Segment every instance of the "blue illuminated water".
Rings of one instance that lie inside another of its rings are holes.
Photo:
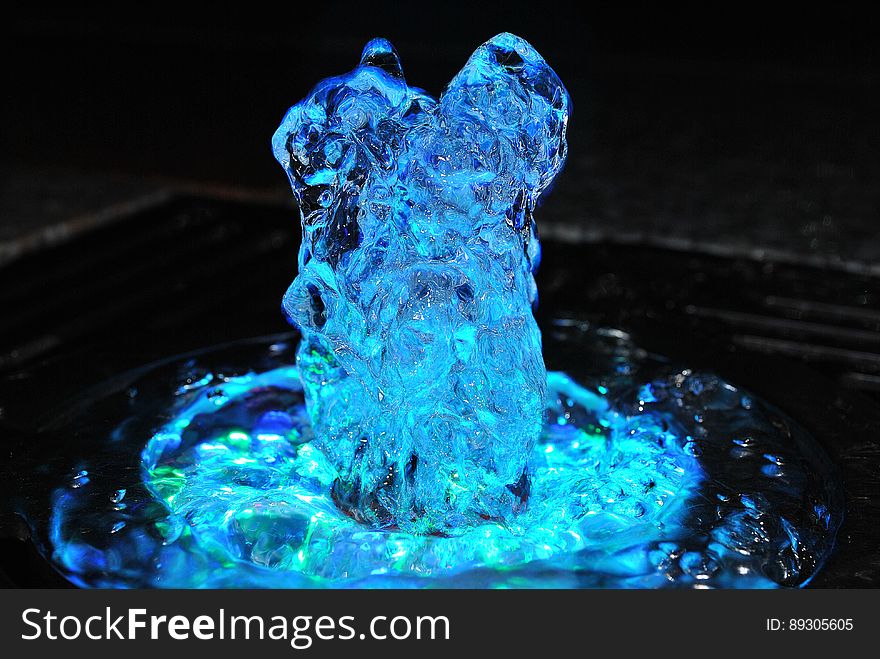
[[[350,73],[323,81],[287,113],[272,140],[275,156],[288,174],[301,216],[303,234],[296,277],[282,300],[286,314],[304,336],[297,355],[311,421],[325,455],[341,475],[336,487],[336,502],[372,525],[394,525],[414,533],[448,533],[490,517],[505,524],[518,510],[521,490],[529,487],[528,459],[539,436],[547,378],[541,350],[541,336],[531,310],[538,297],[533,273],[541,254],[532,214],[539,198],[565,163],[569,95],[552,69],[528,43],[512,34],[500,34],[479,47],[437,100],[405,82],[398,55],[387,41],[376,38],[365,47],[360,64]]]
[[[78,585],[122,587],[762,587],[804,585],[832,551],[842,514],[840,487],[818,444],[785,414],[711,373],[699,373],[642,350],[624,333],[557,319],[543,337],[531,312],[538,296],[533,274],[541,253],[531,211],[564,162],[569,96],[547,63],[522,39],[503,33],[479,48],[437,101],[405,83],[397,56],[385,40],[370,41],[356,70],[322,82],[286,115],[273,140],[275,154],[289,175],[301,215],[303,236],[297,276],[283,299],[284,310],[302,334],[281,341],[257,340],[149,366],[82,400],[67,426],[83,459],[74,460],[65,483],[54,490],[49,519],[28,513],[42,549],[62,574]]]
[[[573,378],[550,371],[542,432],[530,456],[531,490],[519,511],[505,525],[491,520],[445,534],[417,535],[393,527],[378,528],[354,519],[335,504],[332,486],[337,474],[330,460],[317,447],[292,359],[297,341],[261,341],[210,351],[192,360],[173,360],[150,368],[112,394],[85,405],[76,423],[81,435],[94,437],[93,458],[75,464],[64,487],[57,488],[44,550],[59,570],[77,585],[127,587],[765,587],[802,585],[818,570],[831,551],[843,509],[834,471],[813,439],[784,414],[746,392],[710,374],[692,372],[639,349],[623,334],[560,321],[544,336],[550,369],[555,359],[581,353],[583,361],[569,366]],[[111,428],[105,419],[124,408],[130,416]],[[144,431],[152,427],[155,431],[144,446]]]

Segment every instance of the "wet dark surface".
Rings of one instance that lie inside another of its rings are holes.
[[[880,358],[872,341],[878,309],[870,303],[877,288],[876,279],[795,266],[614,244],[568,244],[546,241],[540,277],[540,321],[561,317],[628,330],[641,345],[699,368],[703,367],[755,392],[795,418],[822,443],[840,470],[847,496],[847,515],[836,554],[812,584],[819,586],[863,586],[879,584],[877,512],[880,412],[872,389]],[[160,358],[227,341],[287,330],[277,302],[293,274],[297,232],[289,209],[183,197],[114,225],[7,266],[0,294],[3,305],[18,312],[3,319],[0,394],[3,459],[13,472],[29,442],[57,442],[61,452],[73,451],[63,437],[41,432],[42,419],[59,416],[68,400],[122,372]],[[50,572],[15,539],[2,541],[2,570],[13,583],[50,584]],[[20,523],[6,512],[2,528],[7,536],[25,533]],[[14,494],[16,478],[4,481],[6,501]],[[562,300],[583,300],[575,308]]]

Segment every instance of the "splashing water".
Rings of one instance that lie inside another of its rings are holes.
[[[303,232],[298,275],[284,298],[284,310],[303,335],[299,342],[255,341],[149,367],[124,389],[83,404],[73,425],[95,457],[76,464],[64,486],[56,489],[50,519],[34,523],[55,566],[72,581],[83,586],[238,587],[597,587],[764,587],[804,585],[828,558],[842,514],[841,494],[833,470],[816,442],[783,413],[712,374],[694,372],[642,351],[624,334],[559,320],[543,340],[530,310],[537,298],[533,275],[540,253],[531,211],[564,162],[568,96],[558,79],[534,49],[517,37],[503,33],[479,48],[438,101],[405,84],[396,54],[384,39],[368,43],[359,68],[324,82],[287,114],[272,143],[290,178],[302,212]],[[105,419],[125,419],[111,429]]]
[[[361,523],[334,504],[332,491],[338,472],[317,446],[296,368],[290,365],[297,342],[259,341],[209,351],[193,360],[173,360],[154,366],[110,395],[84,403],[72,426],[78,428],[82,450],[97,457],[75,464],[55,494],[47,550],[59,570],[78,585],[108,587],[766,587],[803,585],[819,569],[832,548],[843,505],[833,472],[815,441],[780,411],[714,375],[692,372],[639,349],[621,332],[587,330],[560,320],[545,339],[549,366],[564,360],[571,375],[550,372],[542,432],[531,453],[532,479],[527,504],[506,524],[491,520],[444,534],[421,535]],[[144,448],[142,438],[158,428]],[[109,428],[108,418],[125,419]]]
[[[554,72],[528,43],[510,34],[501,34],[479,48],[437,101],[405,83],[399,61],[389,42],[377,38],[366,46],[359,66],[349,74],[321,82],[306,99],[289,110],[273,139],[275,155],[288,173],[302,216],[303,235],[297,276],[284,297],[284,310],[304,336],[297,355],[310,416],[320,446],[340,474],[334,493],[338,503],[367,523],[420,533],[445,532],[490,518],[503,521],[515,514],[529,486],[528,457],[540,433],[546,378],[539,330],[530,310],[538,295],[533,276],[540,250],[531,216],[537,200],[564,163],[569,96]]]

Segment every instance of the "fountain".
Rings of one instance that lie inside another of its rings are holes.
[[[831,552],[842,513],[840,486],[822,449],[793,419],[734,384],[642,350],[623,332],[558,318],[543,337],[533,315],[540,250],[533,210],[565,161],[569,97],[555,73],[528,43],[504,33],[480,46],[438,100],[406,84],[397,54],[385,39],[372,40],[352,73],[324,81],[288,112],[273,139],[273,151],[290,178],[303,224],[297,275],[283,299],[283,310],[300,335],[259,339],[154,363],[125,379],[139,394],[97,454],[84,459],[54,493],[45,552],[63,576],[83,587],[770,587],[806,585]],[[83,404],[73,424],[86,430],[119,410],[120,390]]]

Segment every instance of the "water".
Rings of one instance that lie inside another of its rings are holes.
[[[326,456],[339,474],[336,503],[373,525],[394,525],[415,534],[452,533],[488,518],[509,524],[519,505],[517,491],[529,487],[528,460],[541,433],[547,376],[542,356],[540,332],[531,311],[538,298],[533,274],[541,254],[532,214],[539,198],[564,165],[570,101],[566,89],[545,60],[525,40],[505,32],[480,45],[437,99],[406,83],[399,58],[390,43],[380,38],[368,43],[357,66],[347,74],[323,80],[287,113],[272,139],[274,154],[290,179],[302,226],[297,275],[283,298],[283,311],[304,336],[297,357],[311,421]]]
[[[18,503],[46,557],[75,585],[100,587],[764,587],[804,585],[832,551],[843,503],[833,469],[815,441],[787,416],[735,385],[646,353],[619,330],[598,330],[560,318],[542,338],[533,313],[540,248],[531,211],[564,162],[569,99],[559,79],[532,47],[514,35],[501,34],[479,48],[437,101],[405,83],[397,55],[384,39],[370,42],[354,72],[322,82],[287,114],[273,141],[275,155],[289,174],[303,226],[298,273],[282,304],[303,339],[257,340],[171,360],[124,375],[86,395],[50,425],[77,457],[56,451],[22,467],[25,495]]]
[[[76,585],[100,587],[763,587],[804,585],[830,554],[842,514],[842,496],[832,468],[815,441],[792,420],[755,396],[710,374],[696,373],[638,349],[625,334],[560,320],[545,335],[545,354],[550,370],[543,431],[530,456],[530,491],[516,491],[521,506],[505,524],[492,520],[444,534],[418,535],[394,527],[378,528],[343,512],[333,485],[337,475],[312,432],[297,371],[291,364],[297,340],[259,340],[207,351],[194,358],[171,360],[120,378],[79,402],[64,424],[87,459],[67,461],[65,481],[53,489],[51,514],[46,518],[34,501],[21,504],[48,559]],[[569,364],[569,376],[552,370],[558,360]]]

